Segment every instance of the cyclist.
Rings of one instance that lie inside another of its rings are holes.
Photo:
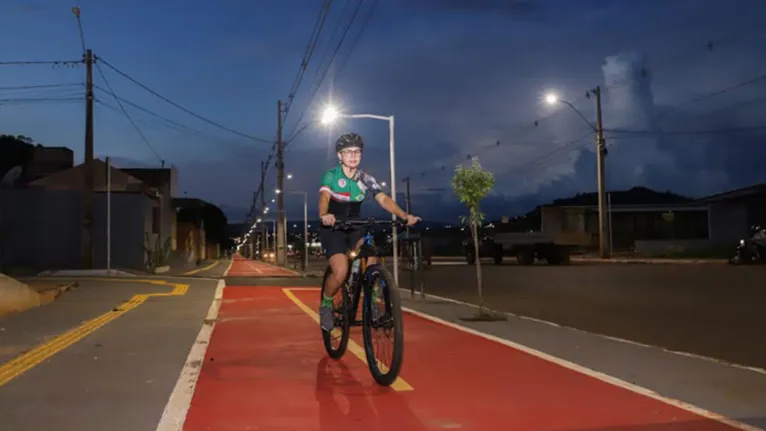
[[[339,137],[335,145],[339,162],[337,166],[325,172],[320,188],[319,211],[322,226],[319,232],[320,240],[332,272],[323,287],[323,294],[319,312],[321,327],[326,331],[331,331],[334,325],[333,312],[333,298],[346,279],[349,268],[348,259],[345,254],[349,249],[360,247],[363,234],[360,229],[344,230],[331,229],[336,220],[360,219],[360,206],[369,192],[382,208],[413,225],[421,219],[408,214],[383,192],[381,187],[374,178],[359,168],[364,145],[361,136],[355,133],[346,133]],[[374,264],[375,258],[369,258],[367,263]]]

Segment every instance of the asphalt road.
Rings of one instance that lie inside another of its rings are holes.
[[[766,343],[762,342],[766,328],[766,267],[735,267],[713,264],[576,264],[565,266],[536,265],[532,266],[482,264],[484,300],[488,307],[587,331],[720,359],[740,364],[766,368]],[[475,267],[456,263],[438,266],[424,272],[424,284],[426,293],[478,304]],[[400,275],[400,286],[409,290],[411,283],[410,272],[402,271]]]
[[[201,401],[191,407],[195,418],[186,429],[207,429],[205,422],[234,416],[217,416],[234,405],[240,422],[250,428],[267,417],[280,422],[293,415],[267,406],[287,405],[298,398],[296,391],[273,392],[298,379],[310,379],[298,392],[311,395],[320,383],[306,365],[323,356],[315,323],[287,300],[280,286],[291,287],[314,310],[317,294],[299,286],[317,286],[320,279],[278,276],[279,270],[251,262],[234,265],[224,261],[176,278],[78,279],[79,285],[52,304],[0,319],[0,428],[12,430],[154,430],[177,390],[192,387],[183,379],[190,367],[202,370],[202,390],[193,395]],[[485,265],[485,296],[490,306],[583,329],[661,345],[730,360],[761,366],[764,354],[757,328],[764,328],[762,269],[706,265],[589,265],[520,267]],[[380,408],[405,400],[421,414],[457,402],[442,413],[454,415],[466,393],[474,400],[507,396],[506,384],[517,385],[526,376],[537,376],[523,388],[540,392],[533,411],[548,411],[552,393],[569,394],[572,398],[555,406],[570,405],[573,398],[584,402],[582,409],[599,406],[590,418],[602,417],[603,403],[592,398],[614,400],[611,389],[589,390],[592,381],[579,378],[563,392],[562,380],[575,375],[559,376],[557,368],[484,342],[429,324],[408,315],[408,365],[403,376],[418,389],[403,397],[366,394],[362,398]],[[760,374],[634,346],[521,319],[504,322],[463,324],[612,375],[762,427],[766,425],[762,393],[766,393],[766,379]],[[437,266],[425,274],[427,292],[467,300],[475,299],[473,266]],[[519,375],[507,377],[491,395],[478,381],[505,368],[488,363],[482,365],[469,356],[454,360],[476,366],[448,365],[453,378],[445,380],[428,363],[434,351],[443,351],[456,343],[471,347],[463,350],[482,358],[491,358]],[[202,360],[188,360],[188,354],[209,343],[194,341],[206,326],[208,309],[217,302],[222,308],[211,345],[218,346]],[[456,323],[469,311],[441,301],[412,301],[405,296],[405,305]],[[300,345],[314,353],[289,355],[293,368],[287,369],[278,352],[286,348],[295,349]],[[288,372],[277,385],[262,393],[263,382],[254,377]],[[346,362],[361,383],[372,385],[363,363]],[[461,422],[505,418],[508,412],[501,408],[491,414],[465,416]],[[226,273],[229,286],[222,300],[213,302],[219,278]],[[334,419],[354,430],[359,418],[352,415]],[[316,414],[314,403],[307,401],[301,406],[309,419]],[[450,396],[457,374],[464,379],[463,387]],[[516,391],[517,403],[530,402],[528,392]],[[265,324],[256,344],[248,341],[259,333],[258,322]],[[235,394],[240,404],[219,403]],[[718,429],[706,421],[693,429]],[[405,288],[409,273],[401,271],[401,281]],[[247,403],[259,398],[260,411]],[[263,345],[267,333],[272,335],[272,345]],[[549,416],[529,418],[539,424]],[[639,405],[625,401],[618,408]],[[278,315],[286,322],[273,326]],[[333,390],[345,387],[333,382]],[[650,412],[659,406],[646,404]],[[648,422],[647,412],[638,418]],[[269,303],[279,298],[283,305]]]

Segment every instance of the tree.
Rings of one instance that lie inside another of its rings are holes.
[[[482,279],[479,250],[478,229],[484,219],[484,215],[480,210],[480,201],[491,191],[495,184],[494,174],[483,169],[477,157],[473,157],[470,168],[460,165],[455,168],[454,175],[452,179],[452,188],[462,204],[466,205],[469,212],[468,216],[462,217],[463,221],[469,225],[474,246],[478,296],[479,300],[479,317],[483,320],[492,317],[485,308],[482,290]]]

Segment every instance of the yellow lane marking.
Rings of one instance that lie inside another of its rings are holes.
[[[300,300],[291,290],[310,290],[306,288],[301,288],[295,289],[285,288],[282,289],[283,293],[305,313],[317,323],[320,322],[318,314],[312,309]],[[366,355],[364,350],[361,346],[351,339],[349,339],[347,349],[363,362],[367,365]],[[415,389],[401,377],[398,377],[391,386],[392,389],[399,392],[412,391]],[[386,366],[379,361],[378,360],[378,365],[381,371],[386,371]],[[313,288],[314,291],[319,289]]]
[[[212,269],[220,263],[220,261],[216,261],[211,264],[205,267],[193,270],[183,273],[183,275],[192,275]]]
[[[89,278],[88,280],[100,281],[144,283],[156,285],[172,286],[174,288],[169,292],[142,294],[134,295],[131,299],[110,311],[85,322],[79,326],[68,331],[1,365],[0,366],[0,387],[66,348],[71,346],[110,322],[142,304],[150,297],[175,296],[185,295],[190,285],[170,283],[162,280],[122,279],[101,279]]]

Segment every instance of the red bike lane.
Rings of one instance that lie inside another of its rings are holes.
[[[226,275],[232,277],[292,277],[300,275],[293,271],[266,263],[261,261],[248,259],[243,257],[236,253],[233,257],[233,261],[231,267]]]
[[[405,314],[405,358],[400,380],[391,388],[376,386],[362,358],[360,328],[352,328],[353,340],[346,355],[339,361],[328,359],[323,347],[314,311],[318,304],[318,290],[309,288],[251,287],[231,287],[225,289],[222,303],[184,426],[184,430],[445,430],[661,430],[710,431],[739,429],[665,401],[620,382],[584,369],[502,344],[410,313]]]

